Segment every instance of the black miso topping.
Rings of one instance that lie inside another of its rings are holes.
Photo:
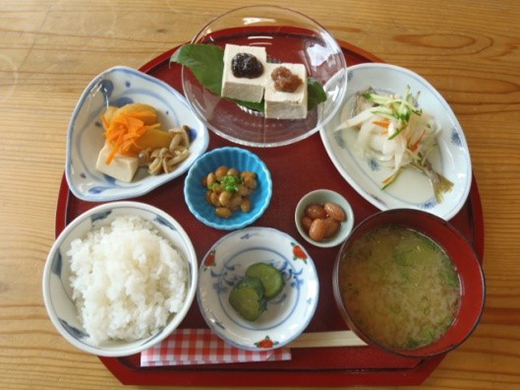
[[[234,76],[238,78],[247,78],[251,79],[259,77],[263,74],[263,66],[261,62],[253,55],[246,53],[238,53],[233,57],[232,62],[232,71]]]

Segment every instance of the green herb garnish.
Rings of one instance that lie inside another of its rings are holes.
[[[406,349],[411,349],[417,347],[419,344],[419,342],[413,338],[410,338],[406,344]]]
[[[238,189],[239,185],[243,183],[243,181],[239,176],[231,174],[227,174],[221,178],[220,182],[223,186],[223,187],[226,192],[234,192],[238,191]]]
[[[186,44],[173,53],[169,62],[176,62],[189,68],[201,84],[210,91],[220,96],[221,92],[224,63],[223,58],[224,54],[224,50],[217,46],[209,44]],[[322,86],[316,79],[310,77],[307,79],[308,97],[308,110],[310,111],[318,105],[326,100],[327,96]],[[253,110],[263,112],[264,110],[264,101],[258,103],[229,99],[242,106]]]

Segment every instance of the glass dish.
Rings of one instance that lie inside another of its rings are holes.
[[[347,81],[346,72],[346,62],[339,45],[329,32],[315,21],[300,13],[275,6],[252,6],[237,9],[222,15],[207,24],[196,34],[190,43],[200,43],[213,44],[224,48],[226,44],[231,44],[266,47],[268,62],[280,62],[301,63],[305,65],[308,76],[318,80],[326,88],[327,100],[309,112],[305,119],[293,120],[265,119],[262,112],[246,109],[229,100],[217,96],[202,86],[191,71],[184,66],[182,70],[182,85],[186,96],[196,114],[206,123],[208,128],[224,138],[242,145],[261,147],[275,147],[294,143],[315,133],[331,119],[338,110],[346,92]]]

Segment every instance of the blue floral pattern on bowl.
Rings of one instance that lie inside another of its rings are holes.
[[[287,234],[271,228],[253,227],[231,233],[222,238],[209,250],[201,264],[197,297],[204,318],[209,326],[228,343],[243,349],[256,350],[281,347],[296,338],[307,326],[315,312],[319,295],[319,283],[314,263],[303,247]],[[249,266],[259,262],[268,263],[281,271],[285,282],[284,288],[278,296],[268,302],[266,311],[253,323],[242,319],[230,305],[228,301],[230,292],[237,281],[241,279]],[[267,336],[277,342],[257,344]]]
[[[43,279],[43,293],[45,305],[50,318],[56,328],[67,341],[84,351],[102,356],[125,356],[140,352],[160,341],[170,334],[182,320],[188,311],[195,296],[198,274],[198,267],[196,254],[191,241],[179,223],[166,213],[152,206],[136,202],[114,202],[98,206],[79,216],[66,227],[57,239],[50,251],[45,265]],[[102,226],[108,226],[119,215],[136,215],[150,222],[156,230],[176,248],[188,265],[190,273],[190,279],[188,283],[187,295],[184,306],[178,313],[172,314],[165,328],[158,333],[146,339],[129,342],[118,340],[108,341],[99,346],[93,344],[81,323],[70,284],[71,271],[69,251],[73,240],[85,237],[92,229]]]
[[[67,144],[66,179],[73,194],[82,200],[100,202],[123,199],[144,195],[159,186],[183,174],[208,147],[209,135],[206,127],[194,114],[185,98],[170,86],[162,81],[129,67],[118,66],[107,70],[94,78],[86,88],[79,100],[70,120]],[[145,168],[139,168],[131,183],[120,182],[95,170],[97,156],[104,143],[103,129],[98,119],[108,105],[119,106],[134,102],[149,104],[158,110],[160,123],[164,129],[187,125],[190,129],[190,156],[177,167],[172,173],[154,176],[148,174]]]

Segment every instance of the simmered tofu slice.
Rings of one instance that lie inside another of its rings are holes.
[[[96,169],[101,172],[118,180],[125,182],[131,182],[138,168],[138,157],[128,157],[117,154],[108,166],[106,162],[113,148],[106,142],[104,146],[99,153],[96,165]]]

